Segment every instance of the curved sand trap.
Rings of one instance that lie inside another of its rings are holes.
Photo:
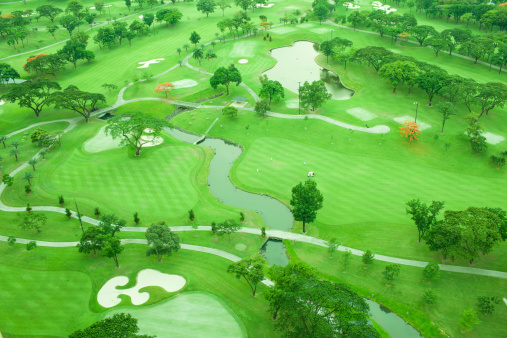
[[[106,308],[110,308],[119,304],[121,300],[118,296],[121,294],[128,295],[131,299],[133,305],[141,305],[149,300],[149,292],[139,292],[140,289],[149,286],[158,286],[164,289],[168,292],[174,292],[180,290],[186,284],[186,280],[182,276],[162,273],[156,270],[146,269],[139,272],[137,276],[137,285],[129,289],[118,290],[116,286],[123,286],[127,284],[130,278],[123,276],[115,277],[106,282],[97,295],[97,300],[100,305]]]
[[[166,60],[163,58],[156,58],[158,59],[153,59],[148,61],[140,62],[137,63],[142,65],[140,66],[136,67],[138,68],[148,68],[151,64],[155,64],[160,62],[161,61]]]
[[[257,7],[260,8],[269,8],[275,5],[276,4],[271,3],[269,4],[257,4]]]
[[[6,104],[5,103],[5,101],[4,100],[0,100],[0,105]]]
[[[179,89],[192,87],[197,86],[198,83],[196,81],[189,79],[185,79],[181,80],[173,82],[171,83],[174,85],[174,89]]]
[[[113,5],[104,5],[103,7],[105,8],[106,7],[110,7]],[[94,6],[89,8],[92,9],[92,10],[96,8]]]
[[[121,144],[121,139],[113,140],[111,136],[105,134],[105,125],[99,131],[93,138],[85,142],[83,146],[85,151],[92,153],[96,153],[112,149],[116,149],[121,147],[120,142]]]
[[[140,138],[142,142],[148,142],[144,144],[143,147],[151,147],[159,145],[164,142],[163,141],[162,137],[150,135],[144,135]]]
[[[139,18],[140,19],[142,20],[144,16],[142,15],[140,15]]]
[[[246,59],[240,59],[238,62],[238,63],[243,64],[249,63],[248,62],[248,60]]]

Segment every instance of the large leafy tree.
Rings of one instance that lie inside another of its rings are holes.
[[[117,268],[119,268],[118,257],[119,254],[124,250],[124,246],[121,245],[121,241],[117,238],[112,236],[107,236],[105,237],[104,238],[104,246],[102,252],[103,255],[109,258],[113,258]]]
[[[14,80],[15,79],[20,77],[20,75],[13,67],[6,63],[0,63],[0,83],[4,83],[4,81]]]
[[[161,221],[161,222],[150,225],[146,231],[145,235],[147,239],[149,247],[146,252],[147,256],[154,255],[158,256],[158,261],[161,262],[163,255],[171,256],[173,251],[175,252],[180,249],[180,239],[178,235],[170,230],[165,221]]]
[[[199,34],[195,31],[194,30],[191,34],[189,39],[191,43],[192,43],[196,46],[197,46],[197,42],[198,44],[201,38]]]
[[[24,82],[12,87],[10,91],[2,96],[2,100],[10,102],[18,102],[19,107],[26,107],[32,109],[37,117],[39,117],[43,107],[50,103],[50,96],[56,91],[61,89],[60,85],[56,82],[45,79],[38,79],[33,82],[29,81]]]
[[[444,50],[448,47],[451,40],[448,35],[436,34],[438,35],[431,36],[424,41],[423,45],[431,47],[435,52],[435,57],[438,57],[439,51]]]
[[[34,73],[41,77],[45,75],[52,75],[56,77],[56,73],[64,68],[66,62],[62,55],[56,54],[51,54],[47,55],[38,55],[32,58],[28,59],[26,64],[23,66],[24,70],[28,73]]]
[[[490,253],[494,246],[498,242],[502,239],[499,227],[500,220],[496,214],[484,208],[471,207],[462,211],[453,211],[449,210],[444,213],[444,220],[433,227],[429,230],[426,237],[426,241],[429,246],[430,250],[439,250],[443,254],[444,258],[450,257],[452,260],[457,259],[465,259],[471,264],[482,255]]]
[[[481,112],[479,118],[484,114],[488,115],[489,111],[496,107],[503,107],[507,99],[507,85],[499,82],[496,83],[492,82],[479,85],[478,89],[478,93],[475,100],[481,108]]]
[[[454,28],[452,29],[447,29],[442,31],[441,33],[443,36],[447,36],[450,38],[447,42],[448,44],[447,46],[449,50],[449,55],[452,55],[452,51],[456,48],[472,38],[472,36],[471,31],[467,29]]]
[[[319,107],[333,96],[329,93],[328,93],[324,83],[322,80],[312,81],[311,85],[307,80],[303,85],[299,87],[300,99],[300,103],[302,107],[306,108],[311,107],[312,110]]]
[[[38,232],[41,232],[41,227],[45,225],[47,220],[47,216],[41,213],[37,213],[31,212],[33,213],[27,213],[20,216],[20,223],[18,224],[21,229],[26,230],[34,229]]]
[[[272,80],[268,80],[263,83],[262,84],[261,90],[259,94],[259,97],[269,100],[269,101],[270,106],[273,100],[276,102],[282,98],[284,98],[284,89],[280,82]]]
[[[228,68],[222,67],[218,68],[210,79],[210,84],[215,90],[218,85],[222,85],[226,86],[227,94],[229,96],[229,85],[234,82],[238,87],[242,81],[241,75],[238,69],[232,64]]]
[[[85,338],[114,337],[121,338],[153,338],[156,336],[138,335],[139,329],[137,322],[139,321],[130,314],[120,313],[116,313],[112,317],[101,320],[82,330],[78,330],[69,335],[69,338]]]
[[[429,37],[432,36],[436,36],[439,34],[438,33],[433,26],[423,25],[417,25],[410,30],[410,32],[415,39],[419,42],[420,46],[423,46],[424,41]]]
[[[163,19],[167,24],[171,24],[171,28],[175,26],[173,25],[177,23],[182,19],[183,15],[178,9],[169,9],[165,14]]]
[[[410,143],[413,139],[418,140],[417,135],[421,132],[419,128],[420,126],[414,121],[410,121],[406,120],[402,123],[404,124],[398,128],[401,129],[396,132],[399,132],[401,137],[408,137]]]
[[[242,276],[246,280],[252,291],[252,295],[255,297],[257,285],[264,279],[264,267],[266,263],[264,258],[261,254],[257,254],[252,257],[244,258],[237,262],[230,264],[227,271],[235,275],[239,280]]]
[[[72,32],[79,26],[80,22],[79,18],[76,16],[72,15],[68,14],[70,15],[65,15],[60,18],[60,25],[65,28],[68,32],[70,37],[72,37]]]
[[[51,98],[51,102],[55,104],[55,107],[67,109],[72,110],[77,113],[85,117],[87,123],[89,122],[90,116],[94,109],[96,105],[100,102],[105,103],[105,95],[98,93],[92,93],[79,90],[76,86],[71,85],[62,91],[54,93]]]
[[[81,59],[87,59],[89,55],[88,51],[86,49],[86,44],[82,42],[72,39],[67,41],[62,49],[58,51],[58,54],[62,55],[64,59],[73,64],[76,70],[77,66],[77,61]]]
[[[105,234],[110,235],[112,238],[118,232],[120,232],[122,228],[126,226],[126,220],[124,219],[119,218],[116,214],[112,213],[114,214],[105,214],[100,217],[100,222],[98,227],[102,229],[104,233]]]
[[[219,236],[227,234],[228,235],[229,243],[230,241],[230,237],[232,233],[239,231],[242,227],[242,226],[237,220],[233,219],[229,219],[217,224],[216,229],[217,235]]]
[[[104,246],[105,236],[107,236],[103,229],[100,227],[94,226],[90,226],[84,232],[81,236],[80,242],[77,245],[79,252],[82,253],[88,254],[93,251],[93,254],[96,255],[97,251],[101,251]]]
[[[450,102],[441,102],[443,103],[438,103],[436,106],[437,110],[442,114],[443,121],[442,119],[442,126],[441,133],[443,136],[444,132],[444,127],[446,122],[452,115],[456,115],[457,111],[453,104]]]
[[[196,5],[197,10],[207,15],[208,18],[209,14],[214,12],[215,10],[216,4],[214,0],[199,0]]]
[[[171,126],[168,121],[137,111],[131,111],[115,117],[109,120],[105,130],[106,134],[110,134],[114,139],[121,138],[121,144],[124,146],[132,146],[136,151],[136,156],[140,156],[142,147],[160,135],[163,129]],[[151,137],[147,138],[142,137],[149,128]]]
[[[357,50],[353,58],[358,61],[366,64],[374,68],[378,72],[380,68],[383,64],[385,59],[391,56],[393,53],[383,47],[369,46]]]
[[[57,16],[64,11],[63,10],[57,7],[50,5],[44,5],[37,7],[36,11],[38,12],[39,16],[49,18],[53,24],[56,16]]]
[[[301,181],[299,184],[292,188],[292,197],[289,204],[293,207],[292,212],[296,221],[303,221],[303,233],[306,233],[305,225],[314,221],[317,215],[317,211],[323,207],[323,197],[321,193],[317,188],[317,183],[313,180],[309,179],[303,184]]]
[[[442,71],[431,71],[424,73],[417,78],[417,83],[419,87],[427,93],[429,100],[428,106],[432,106],[432,101],[435,95],[438,94],[441,89],[447,85],[448,80],[448,76],[446,72]]]
[[[469,40],[462,44],[459,50],[461,54],[467,55],[473,58],[475,61],[475,65],[479,59],[483,57],[487,54],[491,54],[495,47],[493,39],[486,37],[479,36]]]
[[[444,206],[444,202],[440,201],[432,201],[429,207],[426,203],[422,203],[419,199],[414,199],[406,203],[408,208],[406,210],[407,214],[410,214],[416,225],[419,233],[419,243],[425,234],[430,228],[438,223],[436,218]]]
[[[363,298],[350,289],[345,283],[335,283],[315,278],[296,277],[290,285],[290,289],[286,290],[283,296],[283,300],[280,305],[277,327],[286,337],[335,337],[339,331],[343,336],[357,337],[380,337],[372,326],[367,324],[369,307]]]
[[[399,84],[404,82],[411,87],[414,83],[417,78],[421,73],[419,69],[413,62],[409,61],[395,61],[384,65],[380,68],[378,73],[380,77],[388,79],[391,83],[393,87],[393,93],[395,93],[396,89]]]

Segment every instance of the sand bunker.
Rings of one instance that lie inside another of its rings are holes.
[[[140,19],[142,20],[144,16],[142,15],[140,15],[139,18]]]
[[[257,7],[265,8],[269,8],[275,5],[276,4],[270,3],[272,4],[257,4]]]
[[[238,62],[238,63],[243,64],[249,63],[248,62],[248,60],[246,59],[240,59]]]
[[[409,121],[414,121],[414,116],[406,115],[403,116],[394,118],[393,120],[401,124],[406,120]],[[421,131],[427,129],[428,129],[432,126],[428,124],[420,121],[419,119],[416,124],[420,125],[419,130]]]
[[[382,2],[378,1],[374,1],[372,4],[375,10],[382,10],[386,12],[386,14],[389,14],[391,12],[395,12],[398,10],[394,8],[390,8],[390,5],[383,5]]]
[[[355,108],[347,109],[346,112],[362,121],[368,121],[376,118],[378,116],[377,115],[363,108]]]
[[[4,100],[0,100],[0,105],[6,104],[5,103],[5,101]]]
[[[361,7],[362,6],[357,5],[353,5],[355,4],[348,2],[346,2],[342,5],[349,8],[350,9],[357,9]]]
[[[140,62],[137,63],[142,65],[138,67],[136,68],[148,68],[151,64],[155,64],[160,62],[161,61],[166,60],[163,58],[156,58],[158,59],[153,59],[148,61]]]
[[[105,125],[99,131],[93,138],[85,142],[83,146],[84,150],[90,153],[96,153],[112,149],[116,149],[121,147],[120,142],[121,144],[121,139],[113,140],[111,136],[105,134]]]
[[[171,83],[174,85],[174,89],[178,89],[192,87],[197,86],[198,83],[196,81],[189,79],[183,79],[185,80],[181,80],[173,82]]]
[[[486,132],[482,134],[486,139],[486,141],[487,143],[495,145],[504,141],[506,137],[488,132]],[[466,135],[466,132],[465,133]]]
[[[150,135],[153,131],[154,130],[148,128],[143,130],[145,131],[144,132],[149,134],[147,135],[142,135],[140,139],[143,144],[143,147],[151,147],[159,145],[162,143],[163,143],[163,138],[158,136]],[[143,143],[145,142],[147,142],[147,143]]]
[[[130,297],[133,305],[139,305],[143,304],[149,300],[149,292],[139,292],[140,289],[150,286],[157,286],[162,288],[169,292],[175,292],[183,288],[187,281],[182,276],[162,273],[156,270],[146,269],[139,272],[137,276],[137,285],[129,289],[118,290],[117,287],[126,285],[130,279],[125,276],[121,276],[115,277],[106,282],[97,295],[97,300],[100,305],[106,308],[110,308],[119,304],[121,300],[118,296],[122,294]]]
[[[110,7],[113,5],[104,5],[103,7],[105,8],[106,7]],[[96,8],[94,6],[89,8],[92,9],[92,10]]]

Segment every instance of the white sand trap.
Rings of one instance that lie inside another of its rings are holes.
[[[394,118],[393,120],[401,124],[406,120],[409,121],[414,121],[414,116],[406,115],[403,116]],[[420,121],[419,119],[416,124],[420,125],[419,129],[420,131],[431,128],[431,125],[428,124]]]
[[[230,104],[230,106],[238,108],[242,108],[246,106],[249,103],[246,101],[242,102],[234,102]]]
[[[277,27],[279,28],[272,29],[271,32],[274,33],[280,34],[284,34],[295,31],[296,29],[297,28],[287,27]]]
[[[113,5],[104,5],[103,7],[105,8],[106,7],[110,7]],[[96,8],[94,6],[89,8],[92,9],[92,10]]]
[[[356,108],[347,109],[346,112],[362,121],[369,121],[376,118],[378,116],[377,115],[363,108],[358,107]]]
[[[290,99],[292,100],[288,100],[284,101],[286,102],[286,107],[291,108],[296,108],[296,110],[299,106],[299,100],[297,99]]]
[[[276,4],[271,3],[269,4],[257,4],[257,7],[262,8],[269,8],[275,5]]]
[[[5,103],[5,101],[4,100],[0,100],[0,105],[6,104]]]
[[[248,59],[241,59],[237,61],[239,62],[237,63],[244,64],[248,63]]]
[[[151,147],[159,145],[162,143],[163,143],[163,138],[158,136],[149,135],[145,135],[141,136],[141,142],[148,142],[144,144],[143,147]]]
[[[144,16],[142,15],[140,15],[139,18],[140,19],[142,20]]]
[[[106,308],[110,308],[119,304],[121,300],[118,296],[122,294],[130,297],[133,305],[139,305],[143,304],[149,300],[149,292],[139,292],[140,289],[150,286],[157,286],[162,288],[169,292],[175,292],[183,288],[187,281],[182,276],[162,273],[156,270],[148,269],[144,269],[137,274],[137,284],[133,287],[129,289],[118,290],[117,287],[126,285],[129,281],[129,278],[125,276],[121,276],[115,277],[106,282],[97,295],[97,300],[100,305]]]
[[[321,34],[330,33],[331,31],[331,29],[327,28],[314,28],[316,29],[311,29],[309,30],[317,34]]]
[[[119,139],[113,140],[111,136],[105,134],[105,125],[99,131],[93,138],[85,142],[83,146],[85,151],[92,153],[96,153],[112,149],[116,149],[121,147],[120,142],[122,141]]]
[[[148,68],[151,64],[155,64],[165,60],[164,58],[156,58],[158,59],[153,59],[148,61],[140,62],[137,63],[142,65],[136,68]]]
[[[229,54],[229,57],[234,57],[232,58],[239,57],[254,57],[254,48],[252,48],[252,46],[249,41],[239,41],[234,44],[233,48]]]
[[[198,83],[196,81],[189,79],[183,79],[185,80],[181,80],[173,82],[171,83],[174,85],[174,89],[179,89],[192,87],[197,86]]]
[[[506,137],[488,132],[486,132],[482,134],[486,139],[486,141],[487,143],[495,145],[504,141]],[[466,132],[465,133],[466,135]]]

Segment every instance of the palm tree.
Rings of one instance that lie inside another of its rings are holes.
[[[33,173],[29,171],[28,171],[26,172],[25,172],[22,178],[23,180],[28,182],[29,186],[31,186],[31,181],[29,181],[35,177]]]
[[[17,149],[19,145],[19,142],[15,140],[16,141],[12,141],[10,145],[16,148]]]
[[[194,59],[196,59],[198,61],[199,65],[201,64],[200,61],[203,57],[203,53],[202,49],[194,48],[193,55]]]
[[[17,163],[18,161],[18,155],[22,152],[18,149],[11,149],[10,152],[10,156],[15,156],[16,160]]]
[[[39,154],[40,154],[40,157],[41,155],[44,161],[45,158],[45,154],[46,156],[47,152],[46,150],[41,150]]]
[[[180,57],[181,57],[181,52],[182,52],[181,48],[177,48],[177,50],[176,50]]]
[[[183,47],[183,49],[184,47],[186,52],[190,46],[188,45],[190,44],[184,44]]]
[[[6,147],[5,141],[9,138],[8,137],[4,135],[0,135],[0,141],[3,145],[5,149]]]
[[[38,162],[37,159],[33,158],[29,160],[28,162],[29,166],[30,164],[33,168],[34,173],[36,171],[35,166]]]

